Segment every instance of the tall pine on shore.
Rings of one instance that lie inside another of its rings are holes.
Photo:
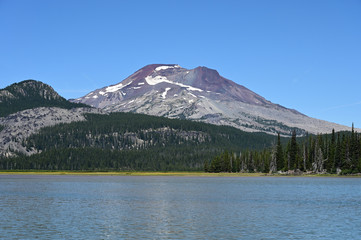
[[[276,156],[277,170],[281,170],[284,169],[284,155],[282,146],[280,138],[280,133],[278,133],[277,142]]]
[[[296,139],[296,132],[297,131],[293,130],[291,139],[289,147],[289,151],[288,168],[289,170],[293,169],[297,169],[298,167],[298,162],[297,164],[298,158],[298,147]]]

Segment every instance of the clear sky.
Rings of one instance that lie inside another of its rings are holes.
[[[187,0],[178,1],[172,0],[128,0],[101,0],[97,1],[81,0],[0,0],[0,88],[28,79],[40,80],[50,85],[65,98],[76,98],[98,88],[117,83],[145,65],[155,63],[175,63],[190,69],[201,65],[218,70],[221,75],[246,87],[275,103],[297,110],[309,116],[350,126],[354,122],[356,128],[361,128],[361,0],[221,0],[217,1]]]

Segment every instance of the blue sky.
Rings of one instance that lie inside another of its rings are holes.
[[[65,98],[76,98],[98,88],[119,82],[143,66],[153,63],[175,63],[190,69],[200,66],[204,66],[215,69],[223,76],[245,86],[269,100],[313,117],[350,126],[354,122],[356,128],[361,128],[361,0],[273,0],[171,1],[106,0],[102,1],[60,0],[0,0],[0,88],[27,79],[36,79],[49,84]]]

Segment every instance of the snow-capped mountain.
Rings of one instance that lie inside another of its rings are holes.
[[[296,129],[297,133],[301,135],[307,133],[324,133],[331,132],[333,128],[337,131],[351,129],[348,127],[312,118],[293,110],[271,102],[243,86],[223,77],[215,70],[204,67],[198,67],[194,69],[186,69],[174,64],[152,64],[144,67],[119,83],[96,90],[83,97],[73,100],[72,102],[83,103],[111,112],[117,111],[142,113],[151,115],[194,120],[220,125],[229,125],[247,131],[260,131],[274,134],[278,132],[284,135],[289,135],[292,129]]]

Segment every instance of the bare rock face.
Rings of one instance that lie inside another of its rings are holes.
[[[16,83],[11,85],[4,89],[0,89],[0,101],[5,101],[9,99],[29,98],[33,97],[34,98],[35,96],[42,99],[47,100],[66,100],[60,96],[52,87],[39,81],[31,80],[26,80],[19,83]]]
[[[65,109],[54,107],[39,107],[41,108],[30,109],[22,111],[0,118],[0,124],[3,128],[0,132],[0,154],[7,157],[16,155],[17,152],[28,155],[38,152],[36,149],[27,149],[23,147],[22,142],[32,134],[40,130],[41,128],[55,125],[61,123],[68,123],[76,121],[85,121],[84,113],[100,113],[100,110],[89,108],[83,108]]]
[[[312,133],[328,133],[332,131],[350,130],[349,127],[311,118],[293,109],[289,109],[269,101],[245,87],[223,77],[215,70],[204,67],[198,67],[194,69],[186,69],[174,64],[154,64],[146,66],[119,83],[96,90],[82,97],[71,101],[78,103],[84,103],[102,109],[107,112],[119,111],[126,112],[134,112],[152,115],[201,121],[218,125],[229,125],[249,132],[259,131],[274,134],[279,132],[283,135],[290,135],[292,129],[296,129],[298,135],[303,135],[307,132]]]

